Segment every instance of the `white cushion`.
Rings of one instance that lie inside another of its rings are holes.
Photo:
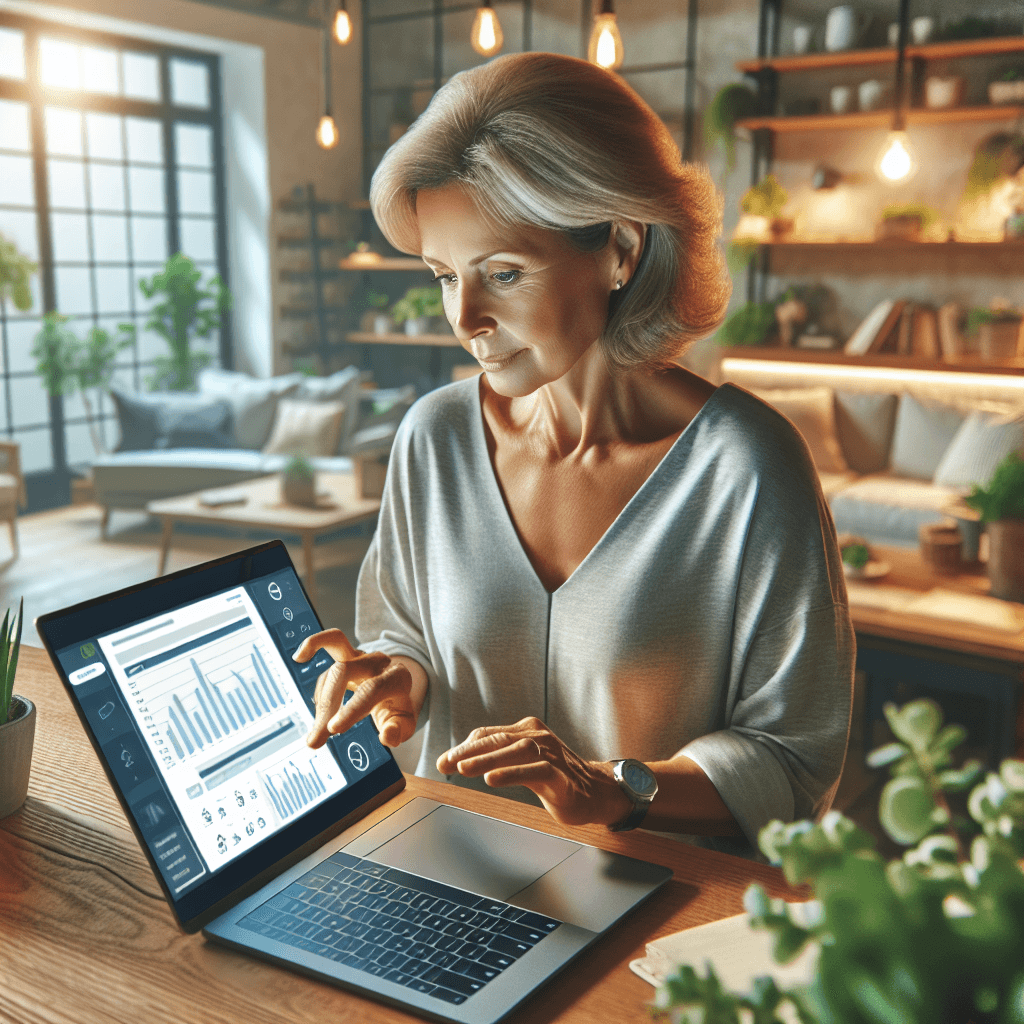
[[[949,406],[922,403],[909,394],[902,394],[897,414],[890,457],[890,470],[896,476],[926,480],[932,480],[945,453],[964,420],[960,412]]]
[[[271,435],[263,449],[264,453],[294,454],[309,457],[334,455],[337,448],[345,407],[343,402],[304,402],[285,398],[278,403],[277,414]]]
[[[975,484],[985,486],[990,482],[999,463],[1010,453],[1024,451],[1024,423],[1019,419],[1001,417],[981,412],[973,412],[963,422],[943,456],[935,472],[934,483],[950,487],[969,487]]]
[[[310,402],[342,402],[345,406],[338,442],[337,454],[346,454],[356,427],[359,410],[359,400],[362,381],[366,375],[355,366],[349,366],[327,377],[303,376],[298,388],[292,397],[298,400]]]
[[[298,373],[266,379],[256,379],[244,373],[212,368],[203,370],[199,377],[199,390],[201,394],[224,398],[232,408],[232,433],[238,447],[254,450],[261,449],[269,437],[274,421],[278,402],[282,397],[294,395],[302,383],[303,375]]]
[[[825,387],[777,389],[752,389],[757,396],[771,405],[791,421],[804,438],[810,450],[814,464],[819,473],[845,473],[849,470],[836,435],[834,400],[832,389]]]

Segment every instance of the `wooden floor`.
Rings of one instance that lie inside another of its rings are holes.
[[[154,578],[158,568],[160,540],[159,523],[142,513],[114,511],[106,540],[100,538],[101,509],[92,505],[77,505],[20,517],[18,522],[21,556],[12,559],[6,530],[0,531],[0,613],[25,598],[25,642],[40,645],[33,624],[35,616]],[[238,531],[213,532],[181,529],[175,533],[167,569],[168,573],[238,550],[263,540]],[[353,565],[321,569],[317,575],[320,595],[316,609],[325,625],[337,626],[351,635],[354,630],[354,593],[359,559]],[[294,559],[301,566],[300,549],[288,545]]]
[[[21,557],[10,559],[6,531],[0,531],[0,613],[25,598],[25,642],[40,645],[32,622],[36,616],[155,577],[158,564],[160,536],[158,522],[139,512],[113,512],[107,540],[100,539],[101,510],[95,505],[79,505],[18,518]],[[834,805],[874,832],[882,773],[869,772],[863,767],[864,750],[860,735],[861,708],[854,708],[853,731],[846,767]],[[359,561],[350,566],[320,569],[317,576],[320,592],[317,610],[322,621],[354,635],[354,594]],[[171,572],[252,545],[252,535],[197,531],[176,533],[167,570]],[[415,741],[400,748],[399,764],[409,772],[414,766],[418,745]],[[301,564],[295,549],[291,557]]]

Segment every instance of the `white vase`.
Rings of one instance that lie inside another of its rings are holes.
[[[373,333],[380,335],[394,333],[395,329],[395,323],[393,319],[389,314],[383,313],[379,313],[375,315],[372,323]]]
[[[404,326],[405,334],[409,336],[418,336],[430,333],[430,318],[426,316],[419,316],[421,317],[410,318],[405,321]]]

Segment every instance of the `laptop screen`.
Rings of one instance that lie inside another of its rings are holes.
[[[369,718],[314,751],[304,743],[314,717],[313,695],[317,678],[333,661],[324,650],[302,665],[290,658],[302,639],[322,628],[298,580],[284,546],[277,541],[38,619],[37,626],[174,909],[183,923],[202,915],[402,777],[390,753],[380,742]]]

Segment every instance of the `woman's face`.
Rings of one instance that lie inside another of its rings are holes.
[[[563,376],[598,339],[607,321],[609,296],[622,272],[614,239],[597,254],[580,253],[557,231],[525,226],[509,229],[490,223],[463,189],[455,185],[418,192],[416,209],[423,257],[441,283],[446,315],[461,345],[479,361],[495,391],[508,397],[521,397]]]

